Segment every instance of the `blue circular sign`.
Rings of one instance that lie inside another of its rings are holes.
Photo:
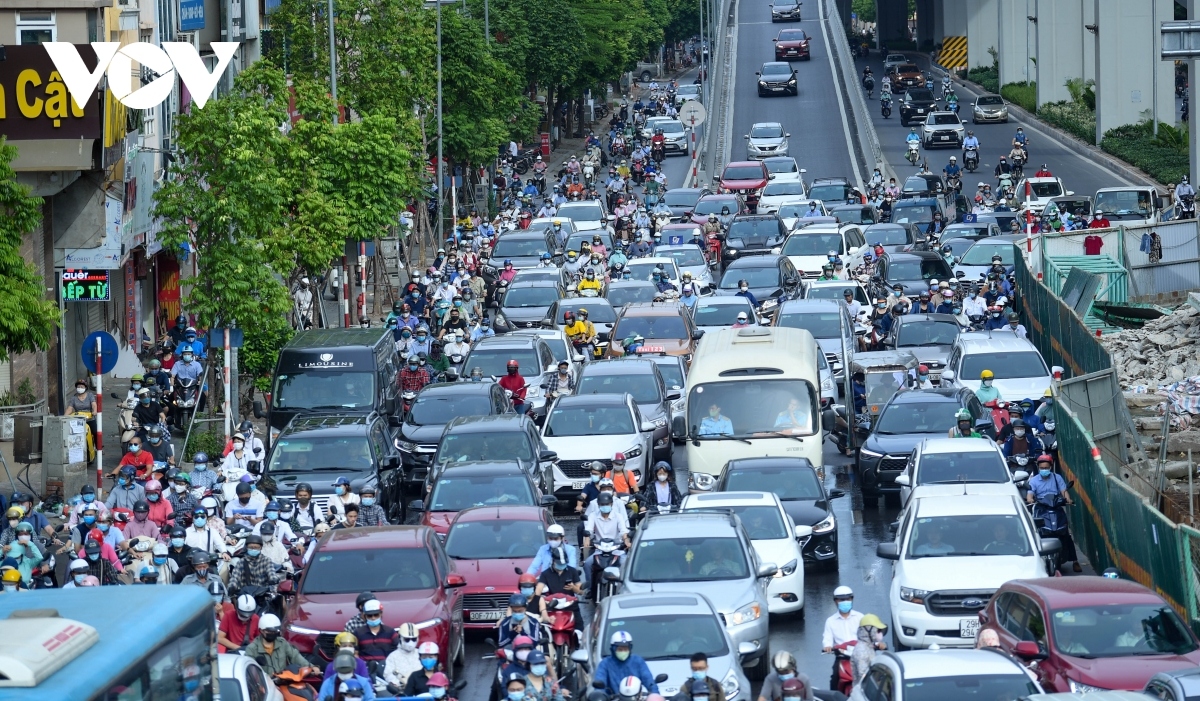
[[[95,374],[101,374],[109,372],[114,368],[118,358],[118,349],[117,342],[111,334],[101,331],[95,331],[87,337],[81,347],[81,358],[84,365],[89,371]],[[102,366],[98,370],[96,366],[98,355]],[[97,339],[99,339],[100,351],[97,355]]]

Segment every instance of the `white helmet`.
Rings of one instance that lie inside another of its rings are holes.
[[[236,606],[238,611],[244,613],[252,613],[257,607],[257,603],[254,597],[247,594],[243,594],[237,597]]]
[[[281,626],[281,621],[277,615],[268,613],[261,616],[259,622],[259,626],[260,630],[265,629],[279,629]]]
[[[619,685],[618,693],[621,697],[630,699],[639,697],[642,692],[642,684],[639,678],[631,675],[622,679]]]
[[[565,533],[563,526],[559,524],[552,524],[547,530],[548,535],[556,535],[563,536]]]
[[[419,637],[419,632],[414,623],[408,622],[398,627],[397,630],[399,637],[414,640]]]
[[[855,595],[850,587],[842,585],[837,587],[834,592],[833,595],[835,599],[840,598],[851,598]]]
[[[424,642],[418,648],[418,655],[435,655],[439,654],[439,646],[433,642]]]

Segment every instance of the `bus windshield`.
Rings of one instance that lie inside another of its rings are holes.
[[[820,429],[815,389],[806,381],[799,379],[744,379],[737,381],[712,382],[698,385],[691,390],[687,404],[689,432],[700,440],[762,438],[777,436],[796,436],[813,435]]]

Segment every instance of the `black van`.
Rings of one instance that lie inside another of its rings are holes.
[[[379,328],[352,328],[348,329],[312,329],[299,332],[281,349],[273,381],[269,420],[272,438],[299,414],[318,412],[324,414],[353,415],[377,412],[392,420],[399,408],[397,383],[400,364],[391,330]]]

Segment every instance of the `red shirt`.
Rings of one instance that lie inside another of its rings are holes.
[[[1100,236],[1090,235],[1084,239],[1084,249],[1086,255],[1099,255],[1101,248],[1103,245],[1103,240]]]
[[[507,374],[500,379],[498,383],[501,387],[512,392],[513,398],[524,402],[526,395],[526,381],[521,377],[519,373],[511,375]]]
[[[143,449],[136,452],[127,452],[122,458],[118,467],[130,466],[134,466],[137,470],[135,475],[137,479],[143,479],[147,477],[149,473],[149,469],[153,467],[154,460],[152,455],[147,451]]]
[[[249,621],[244,622],[238,617],[236,609],[231,606],[222,616],[218,627],[228,640],[244,648],[258,636],[259,632],[258,628],[259,618],[258,614],[253,615]],[[219,652],[226,652],[223,646],[219,646]]]
[[[1107,228],[1112,227],[1108,219],[1103,217],[1099,217],[1101,218],[1094,219],[1089,226],[1089,228],[1094,229],[1103,228]]]

